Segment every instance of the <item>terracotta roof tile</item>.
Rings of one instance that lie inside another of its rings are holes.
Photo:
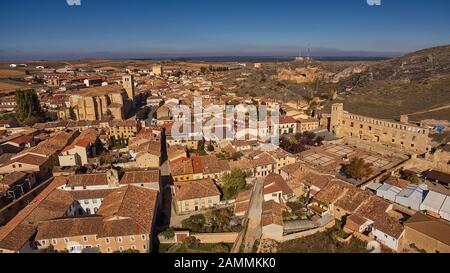
[[[281,175],[275,174],[276,173],[271,173],[265,178],[264,183],[264,194],[269,194],[281,191],[283,195],[286,195],[294,193],[293,192]]]
[[[175,196],[176,200],[180,201],[189,200],[208,197],[216,196],[220,196],[221,194],[219,190],[216,185],[212,179],[204,179],[200,180],[185,182],[174,182],[174,188]]]

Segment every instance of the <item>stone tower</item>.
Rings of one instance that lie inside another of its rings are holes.
[[[159,64],[160,65],[154,65],[152,69],[152,71],[155,75],[160,76],[164,74],[163,67],[163,66]]]
[[[123,87],[126,91],[130,100],[134,101],[135,97],[135,92],[134,79],[133,75],[124,75],[122,78]]]
[[[331,115],[330,130],[333,133],[338,137],[340,137],[341,132],[340,128],[342,123],[343,117],[344,107],[343,103],[336,103],[332,105]]]

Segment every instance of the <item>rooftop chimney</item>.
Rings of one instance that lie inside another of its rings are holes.
[[[403,124],[407,124],[409,123],[409,119],[408,115],[401,115],[400,120],[401,123]]]

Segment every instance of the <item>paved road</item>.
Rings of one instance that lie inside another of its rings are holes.
[[[248,216],[248,228],[243,240],[244,248],[244,253],[251,253],[254,244],[256,240],[260,239],[262,235],[262,225],[261,221],[263,202],[263,193],[264,179],[256,179],[253,191],[252,198],[250,204]]]

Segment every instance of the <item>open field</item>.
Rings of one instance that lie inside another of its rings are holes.
[[[20,70],[4,69],[0,69],[0,78],[8,78],[21,77],[25,75],[25,72]]]
[[[6,92],[10,92],[19,89],[27,87],[28,86],[24,83],[17,83],[10,81],[4,80],[6,81],[0,81],[0,94]]]

